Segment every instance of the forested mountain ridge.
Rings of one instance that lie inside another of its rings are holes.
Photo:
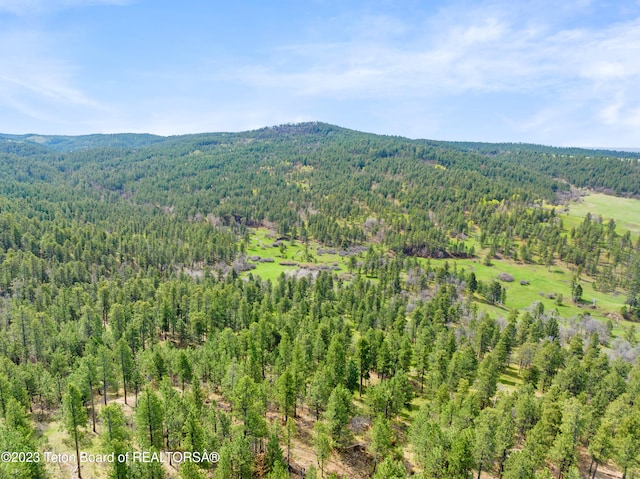
[[[630,478],[640,465],[640,347],[632,321],[640,320],[640,239],[593,214],[571,224],[553,206],[576,185],[633,193],[638,157],[601,152],[559,151],[533,146],[459,144],[366,134],[321,123],[303,123],[239,133],[218,133],[165,137],[125,134],[75,137],[0,135],[0,445],[3,451],[38,453],[41,460],[0,462],[0,477],[66,477],[78,464],[44,461],[44,451],[120,454],[128,451],[219,452],[220,461],[176,464],[127,460],[99,465],[81,462],[82,477],[153,478],[346,476],[388,478],[408,476],[468,478],[472,475],[511,478],[598,476],[600,470]],[[517,282],[499,268],[542,276],[560,289],[516,310],[510,295],[525,294],[530,275]],[[267,282],[259,273],[277,262],[295,268]],[[588,174],[595,160],[599,175]]]
[[[508,163],[526,166],[553,177],[562,179],[576,186],[604,190],[617,195],[640,196],[640,153],[627,151],[619,151],[602,149],[594,150],[579,148],[561,148],[527,144],[503,143],[499,144],[460,142],[451,142],[447,145],[466,151],[478,152],[484,155],[501,158]]]

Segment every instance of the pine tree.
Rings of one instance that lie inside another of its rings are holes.
[[[385,459],[392,450],[394,441],[394,435],[390,425],[388,419],[380,415],[374,419],[371,431],[371,440],[368,448],[374,458],[374,474],[378,463]]]
[[[328,429],[324,423],[319,421],[314,424],[314,443],[318,462],[321,472],[321,478],[324,478],[324,470],[325,462],[329,457],[333,448],[333,446]]]
[[[295,407],[297,396],[295,378],[288,366],[276,382],[276,397],[285,418],[285,423],[291,415],[295,412]]]
[[[78,477],[81,478],[81,469],[79,443],[82,436],[81,428],[85,427],[87,420],[86,412],[83,404],[81,395],[77,387],[72,382],[68,386],[67,391],[63,398],[64,424],[65,428],[69,434],[73,436],[75,444],[77,465],[78,465]]]
[[[480,414],[476,420],[475,429],[475,439],[473,451],[475,460],[477,464],[478,470],[477,478],[479,479],[483,470],[487,471],[494,459],[496,451],[496,432],[499,422],[496,411],[490,408],[485,408]]]
[[[329,432],[334,441],[339,444],[343,444],[351,436],[347,426],[352,414],[353,408],[352,397],[351,392],[341,385],[337,385],[332,392],[328,402],[327,410],[324,415]]]
[[[159,450],[163,445],[163,408],[160,400],[155,392],[151,388],[147,387],[140,395],[136,408],[136,426],[140,443],[147,447],[154,447]]]
[[[116,352],[115,350],[116,361],[118,362],[123,381],[124,402],[127,404],[127,388],[131,386],[131,380],[133,375],[134,363],[133,352],[123,337],[116,343]]]
[[[356,344],[356,352],[355,354],[358,366],[359,380],[359,396],[362,396],[363,380],[365,379],[369,379],[369,371],[371,367],[370,349],[370,345],[366,337],[360,337]]]
[[[122,407],[117,404],[109,404],[100,410],[100,416],[103,426],[103,431],[101,436],[103,449],[108,454],[113,454],[114,460],[110,467],[109,475],[109,479],[126,479],[130,477],[130,468],[126,461],[119,461],[120,454],[126,454],[130,448],[130,437]]]
[[[478,368],[477,378],[475,387],[480,401],[481,407],[482,408],[486,407],[489,403],[490,399],[495,395],[497,388],[497,381],[499,377],[499,372],[498,365],[493,353],[490,353],[485,356]]]

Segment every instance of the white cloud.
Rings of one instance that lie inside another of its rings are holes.
[[[564,27],[551,17],[553,12],[530,18],[524,15],[525,3],[507,4],[493,3],[462,11],[458,9],[443,10],[434,17],[422,19],[384,19],[380,24],[389,26],[388,30],[403,41],[389,41],[386,34],[381,39],[361,34],[359,27],[353,36],[341,42],[291,45],[278,51],[278,61],[244,67],[232,72],[233,78],[255,87],[285,90],[301,97],[321,97],[340,100],[345,98],[433,101],[448,97],[455,101],[468,94],[523,94],[540,99],[539,111],[524,119],[511,118],[519,125],[517,130],[533,134],[548,131],[549,135],[560,130],[559,125],[580,125],[594,121],[593,134],[598,123],[618,132],[623,139],[628,127],[635,124],[640,110],[640,61],[640,18],[634,18],[614,24],[583,24],[580,28]],[[566,16],[595,8],[592,2],[579,0],[566,7]],[[426,28],[416,28],[421,22]]]
[[[13,131],[20,126],[21,120],[28,124],[28,119],[34,120],[34,124],[67,124],[78,120],[88,113],[103,112],[107,109],[75,84],[76,66],[56,56],[56,42],[53,36],[31,31],[14,31],[0,32],[0,106],[14,114],[4,115],[0,124],[2,131]]]
[[[112,81],[122,86],[102,90],[94,83],[82,85],[81,77],[96,77],[97,70],[85,75],[74,58],[69,37],[58,39],[49,34],[20,30],[0,32],[0,105],[26,119],[39,119],[37,123],[64,133],[95,131],[146,131],[171,134],[210,130],[237,130],[300,120],[329,120],[349,127],[416,136],[542,142],[552,144],[577,144],[634,146],[640,121],[640,20],[633,14],[619,16],[620,23],[593,20],[600,4],[589,0],[576,0],[559,3],[546,0],[464,2],[464,6],[454,0],[435,12],[402,17],[393,10],[380,8],[375,14],[356,12],[304,25],[306,34],[298,35],[299,41],[278,46],[260,45],[261,59],[242,63],[238,56],[212,57],[193,65],[141,65],[141,72],[116,70],[104,72],[104,85]],[[32,15],[78,7],[128,4],[127,0],[0,0],[0,14]],[[486,114],[487,125],[472,125],[471,121],[482,122]],[[250,58],[255,52],[242,52],[242,58]],[[0,132],[9,127],[0,119]],[[105,106],[109,93],[115,102]]]

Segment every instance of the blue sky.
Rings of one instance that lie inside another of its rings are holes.
[[[284,123],[318,120],[368,132],[445,140],[508,141],[564,145],[612,147],[640,147],[640,0],[493,1],[346,1],[322,0],[213,2],[193,0],[0,0],[0,132],[58,134],[148,132],[165,135],[211,131],[237,131]]]

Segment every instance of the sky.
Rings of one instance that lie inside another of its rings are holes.
[[[413,1],[312,0],[216,2],[205,0],[0,0],[0,133],[74,134],[140,132],[164,135],[245,130],[286,123],[321,121],[366,132],[441,140],[536,143],[561,146],[640,148],[640,0],[543,0]]]

